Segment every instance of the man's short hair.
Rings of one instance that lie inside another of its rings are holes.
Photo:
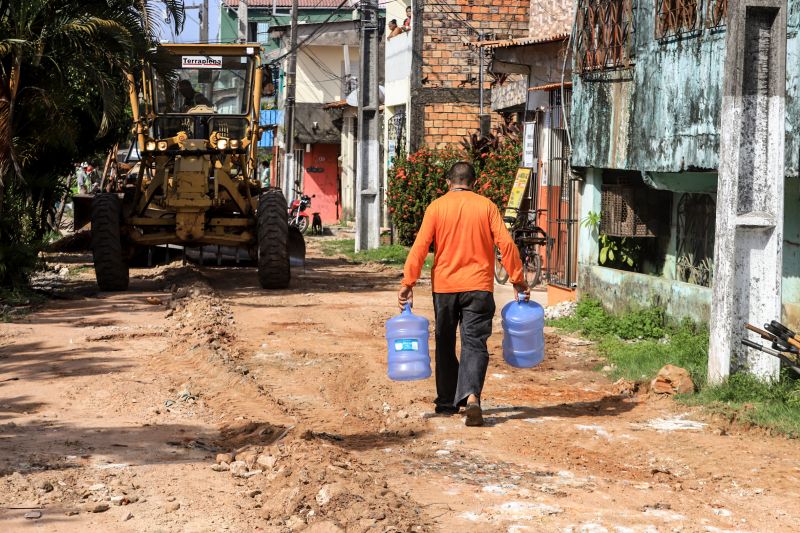
[[[395,19],[393,19],[389,21],[389,24],[392,24],[397,25],[397,20]]]
[[[446,177],[453,183],[465,184],[471,186],[475,180],[475,173],[473,165],[470,162],[460,161],[453,164],[453,165],[448,172]]]

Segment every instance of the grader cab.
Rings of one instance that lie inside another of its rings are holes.
[[[262,133],[258,120],[265,69],[260,64],[259,47],[251,44],[210,45],[164,44],[158,52],[162,68],[128,75],[135,136],[140,158],[137,172],[116,179],[105,191],[94,196],[91,203],[92,244],[97,283],[102,290],[126,290],[129,282],[129,262],[137,250],[147,246],[178,245],[191,248],[212,245],[245,249],[256,262],[260,284],[267,289],[286,288],[290,280],[289,240],[303,237],[289,234],[286,199],[280,189],[263,187],[257,176],[257,143]]]

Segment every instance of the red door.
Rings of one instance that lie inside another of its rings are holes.
[[[336,144],[312,144],[310,152],[305,152],[303,160],[303,177],[304,188],[303,193],[310,196],[315,195],[311,202],[310,213],[319,213],[323,224],[338,223],[340,215],[338,201],[339,196],[338,161],[340,145]]]

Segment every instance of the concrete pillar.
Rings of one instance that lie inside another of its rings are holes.
[[[734,0],[729,6],[729,12],[721,120],[720,155],[715,238],[713,295],[711,311],[708,379],[710,383],[720,383],[734,370],[744,368],[766,381],[779,377],[780,361],[766,354],[742,347],[741,341],[745,336],[744,324],[748,322],[759,325],[781,316],[782,239],[783,227],[786,54],[786,0]]]
[[[587,168],[585,179],[579,186],[579,213],[578,244],[578,260],[579,268],[587,266],[593,266],[598,264],[599,251],[598,236],[598,229],[591,227],[586,227],[584,223],[590,212],[600,214],[601,208],[602,170],[595,168]]]
[[[680,201],[684,193],[673,193],[670,226],[670,234],[665,256],[665,258],[661,273],[662,277],[668,280],[677,280],[676,264],[678,259],[677,242],[677,236],[678,230],[677,226],[678,220],[678,209]]]
[[[341,157],[342,161],[342,209],[348,219],[353,219],[355,212],[355,117],[346,114],[343,120],[342,145]]]

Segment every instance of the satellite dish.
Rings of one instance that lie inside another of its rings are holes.
[[[346,103],[350,106],[354,107],[358,107],[358,88],[356,90],[350,93],[346,98]],[[378,90],[378,99],[380,104],[384,104],[385,94],[384,87],[379,85]]]

